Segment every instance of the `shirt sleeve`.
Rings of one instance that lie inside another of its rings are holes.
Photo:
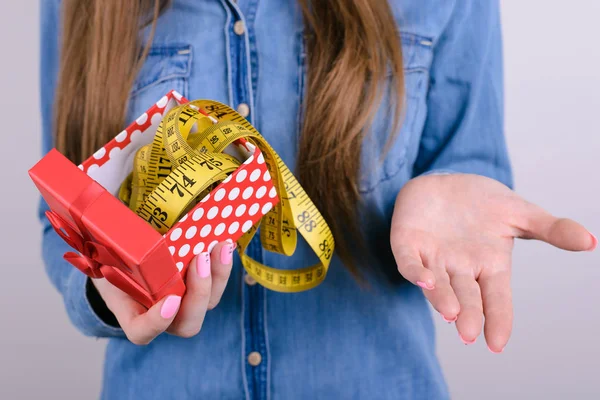
[[[88,336],[104,337],[113,336],[125,336],[121,329],[106,322],[98,316],[94,309],[102,305],[93,305],[88,299],[86,293],[89,289],[87,276],[75,268],[62,258],[65,252],[72,250],[56,233],[49,223],[45,215],[48,206],[42,198],[39,205],[39,217],[43,225],[42,244],[42,255],[47,274],[55,288],[62,294],[67,313],[73,324],[84,334]],[[53,146],[52,123],[54,95],[58,76],[59,60],[60,2],[56,0],[40,0],[40,7],[40,65],[42,132],[42,153],[46,154]]]
[[[457,2],[444,31],[435,43],[427,102],[428,112],[413,175],[449,173],[468,173],[486,176],[497,180],[512,188],[513,178],[504,135],[503,64],[500,15],[498,0],[470,2]]]

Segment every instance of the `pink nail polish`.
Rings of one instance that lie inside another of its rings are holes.
[[[462,335],[459,334],[460,339],[462,340],[465,345],[467,345],[474,344],[476,340],[476,338],[470,341],[465,340],[462,336]]]
[[[499,351],[492,350],[488,345],[488,347],[489,351],[495,354],[499,354],[503,352],[504,348],[503,348]]]
[[[430,284],[421,281],[417,281],[417,285],[422,288],[427,290],[431,290],[434,289],[434,286]]]
[[[201,278],[206,278],[210,276],[211,269],[210,264],[210,255],[207,251],[203,253],[199,254],[197,258],[197,263],[196,267],[197,273]]]
[[[181,297],[172,295],[168,297],[164,302],[162,306],[160,311],[161,317],[165,319],[169,319],[173,317],[177,312],[179,308],[181,301]]]
[[[221,250],[220,257],[222,263],[224,264],[228,264],[232,262],[233,244],[229,243],[229,244],[224,245]]]
[[[598,244],[598,240],[594,234],[590,233],[592,240],[592,245],[588,251],[592,251],[595,250]]]
[[[445,322],[450,323],[455,322],[457,320],[457,316],[456,316],[452,319],[447,319],[442,313],[441,315]]]

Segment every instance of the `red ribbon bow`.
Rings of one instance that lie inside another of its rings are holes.
[[[92,236],[81,220],[86,208],[90,206],[93,202],[105,192],[104,188],[101,185],[94,181],[85,189],[69,207],[68,212],[75,224],[78,230],[74,229],[65,219],[53,210],[46,211],[46,215],[57,234],[71,247],[79,253],[70,252],[64,253],[64,258],[74,266],[92,278],[100,278],[106,275],[107,269],[102,266],[122,267],[124,264],[120,258],[104,246],[92,240]]]
[[[103,274],[100,268],[104,265],[113,266],[117,266],[122,265],[121,260],[110,252],[106,247],[98,243],[85,239],[79,232],[74,229],[59,215],[53,211],[46,211],[46,216],[57,233],[67,244],[79,253],[70,252],[64,253],[64,259],[87,275],[93,278],[102,278]]]
[[[82,220],[85,210],[103,195],[109,195],[101,185],[94,181],[69,205],[68,214],[73,223],[67,222],[67,215],[62,215],[52,210],[47,211],[46,215],[52,226],[59,236],[71,247],[78,252],[68,252],[64,254],[64,259],[91,278],[104,278],[112,284],[125,292],[145,306],[149,308],[159,299],[170,293],[184,294],[185,287],[178,273],[174,274],[171,284],[164,285],[154,296],[150,294],[143,278],[138,276],[139,280],[134,279],[136,275],[132,270],[113,250],[96,241]]]

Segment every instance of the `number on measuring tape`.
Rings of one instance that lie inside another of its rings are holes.
[[[259,223],[249,228],[245,227],[237,248],[243,265],[249,275],[262,285],[270,289],[283,292],[296,292],[311,289],[324,280],[334,249],[334,240],[328,225],[296,179],[275,151],[246,119],[226,105],[211,100],[198,100],[172,108],[164,117],[160,123],[152,143],[143,147],[136,153],[133,172],[123,183],[119,191],[119,197],[157,230],[165,234],[191,206],[207,195],[214,186],[225,179],[241,165],[239,161],[223,152],[228,146],[240,139],[244,139],[261,150],[267,169],[280,201],[267,211]],[[265,250],[289,256],[295,252],[298,231],[320,260],[317,264],[297,270],[283,270],[270,267],[256,261],[244,253],[262,221],[265,228],[260,230],[260,239]]]

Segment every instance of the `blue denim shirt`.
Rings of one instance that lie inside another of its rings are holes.
[[[63,296],[68,316],[84,335],[108,338],[102,399],[445,399],[449,396],[435,352],[434,328],[428,305],[420,289],[401,280],[389,247],[389,230],[395,197],[406,182],[417,175],[443,171],[481,174],[511,185],[512,181],[503,132],[503,95],[501,38],[498,1],[391,0],[391,5],[402,36],[406,90],[405,116],[402,129],[383,164],[375,164],[385,139],[364,147],[360,188],[365,206],[362,213],[370,248],[380,255],[372,267],[386,271],[391,279],[373,281],[367,286],[359,286],[335,256],[325,282],[312,291],[285,295],[247,284],[238,257],[220,306],[209,312],[199,335],[188,340],[164,334],[144,348],[127,342],[121,329],[105,324],[93,311],[85,293],[86,277],[61,258],[67,248],[44,220],[43,255],[49,277]],[[291,168],[295,166],[306,81],[305,52],[301,11],[294,0],[178,0],[160,19],[151,52],[132,89],[128,115],[131,121],[173,88],[190,99],[207,98],[233,105],[248,104],[249,118]],[[57,79],[60,5],[57,0],[42,0],[41,95],[44,153],[52,147],[51,124],[53,97]],[[309,265],[312,255],[307,246],[300,244],[294,256],[289,258],[264,251],[257,241],[248,250],[256,260],[284,269]],[[389,122],[381,111],[373,126],[373,135],[386,138]],[[246,361],[251,352],[260,352],[263,361],[256,367]],[[242,20],[245,32],[236,35],[233,23]]]

